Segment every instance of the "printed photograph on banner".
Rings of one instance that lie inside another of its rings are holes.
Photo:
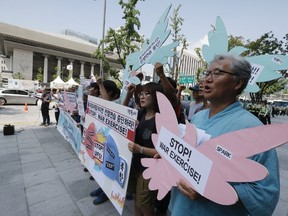
[[[82,162],[106,194],[120,214],[122,213],[128,184],[132,154],[128,148],[129,141],[134,141],[137,115],[137,110],[95,97],[89,97],[87,107],[83,134],[79,157]]]

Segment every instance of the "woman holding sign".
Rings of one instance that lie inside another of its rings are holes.
[[[251,75],[251,66],[247,61],[242,58],[229,55],[218,55],[211,63],[207,71],[203,72],[202,78],[204,89],[204,98],[210,102],[210,108],[199,112],[192,118],[191,123],[200,129],[205,130],[206,133],[211,135],[211,140],[225,134],[226,138],[230,132],[263,125],[254,115],[243,109],[237,98],[245,88]],[[235,204],[229,205],[221,205],[207,199],[198,193],[183,180],[179,180],[175,189],[172,194],[169,208],[173,216],[192,215],[198,216],[203,215],[207,216],[210,215],[216,216],[229,215],[246,216],[251,215],[272,215],[278,201],[280,188],[279,179],[279,168],[277,155],[275,149],[267,151],[248,158],[262,165],[269,171],[269,175],[263,180],[252,182],[230,182],[229,184],[233,187],[237,194],[238,200]],[[210,192],[220,197],[226,195],[223,193],[214,193],[213,188],[209,188]],[[237,161],[237,166],[241,166],[241,162]],[[248,143],[242,143],[243,147]],[[215,177],[215,188],[217,182]],[[245,178],[245,174],[240,173]],[[209,144],[204,142],[202,145]],[[253,149],[252,145],[248,148]]]
[[[150,191],[148,188],[149,180],[144,179],[142,175],[144,168],[141,163],[141,159],[149,157],[151,158],[157,153],[154,147],[151,137],[152,133],[156,133],[155,116],[156,112],[159,112],[159,109],[156,96],[157,91],[163,92],[163,87],[159,84],[150,82],[144,85],[141,90],[138,96],[140,100],[140,104],[142,109],[138,111],[138,119],[139,123],[137,129],[136,128],[135,143],[131,142],[127,145],[129,149],[133,154],[130,176],[129,180],[128,191],[134,195],[135,201],[135,215],[155,215],[154,210],[156,202],[156,191]]]

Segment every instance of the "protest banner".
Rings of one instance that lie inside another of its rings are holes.
[[[63,102],[64,108],[67,112],[71,113],[77,108],[77,104],[76,93],[74,92],[68,92],[64,89],[65,90],[60,93],[63,95]]]
[[[83,134],[81,148],[79,156],[80,159],[106,194],[119,213],[122,214],[126,195],[132,155],[128,148],[129,141],[134,141],[137,115],[138,111],[100,98],[88,96],[88,100]]]
[[[60,133],[71,145],[76,154],[78,155],[80,151],[81,139],[81,132],[79,127],[77,127],[77,123],[73,120],[69,113],[65,112],[64,110],[60,109],[60,113],[57,126],[57,129]]]

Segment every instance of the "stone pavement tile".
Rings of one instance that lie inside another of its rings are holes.
[[[66,184],[66,186],[69,192],[73,199],[73,200],[77,201],[87,197],[90,197],[90,194],[91,192],[99,187],[96,181],[92,181],[90,180],[88,174],[86,179],[79,179]]]
[[[79,210],[69,195],[65,194],[58,197],[41,202],[33,205],[29,205],[29,210],[30,216],[82,216],[81,212]]]
[[[46,169],[51,168],[53,168],[53,166],[50,160],[49,159],[38,161],[22,164],[22,173],[24,174],[28,173],[35,172]]]
[[[52,161],[53,166],[55,167],[57,171],[61,171],[77,167],[83,167],[80,162],[80,160],[76,158],[71,158],[73,159],[67,159],[62,161],[58,161],[54,162]]]
[[[85,179],[87,179],[87,175],[83,172],[83,167],[81,166],[79,167],[77,167],[66,170],[60,171],[58,171],[58,173],[63,181],[64,181],[64,184],[67,185],[72,182],[76,180]]]
[[[5,153],[1,155],[0,159],[0,163],[5,163],[19,161],[20,159],[19,153],[18,152],[16,153],[9,153],[5,154]]]
[[[41,136],[41,138],[37,138],[40,144],[44,145],[47,144],[55,143],[59,140],[55,137],[53,137],[49,136],[51,137],[46,137],[42,138]]]
[[[8,185],[2,186],[0,188],[0,215],[7,216],[28,216],[27,202],[26,199],[24,186],[24,182],[16,182],[16,183]]]
[[[47,168],[49,169],[45,169],[38,171],[27,173],[23,174],[24,178],[25,185],[26,187],[39,184],[53,180],[57,179],[59,178],[57,173],[55,169],[53,168]]]
[[[77,156],[74,154],[73,154],[69,151],[64,153],[59,153],[55,152],[55,154],[51,154],[47,157],[49,157],[51,161],[56,162],[65,160],[69,159],[73,159]],[[79,162],[80,164],[80,161]]]
[[[55,179],[57,180],[54,180],[40,184],[27,187],[26,188],[26,193],[28,204],[29,205],[35,204],[41,202],[58,197],[63,195],[66,194],[68,195],[68,191],[66,189],[64,185],[60,179]]]
[[[2,144],[13,143],[17,143],[17,137],[16,135],[12,135],[4,136],[2,132],[0,135],[0,147]]]
[[[26,142],[32,139],[36,139],[36,136],[33,130],[29,130],[23,129],[23,131],[17,133],[17,137],[18,141],[22,142]]]
[[[19,150],[25,149],[28,148],[28,149],[31,148],[41,148],[41,146],[39,142],[37,141],[39,140],[35,140],[33,141],[25,143],[22,143],[18,145]]]
[[[48,157],[46,153],[37,153],[33,154],[23,155],[20,156],[21,160],[21,164],[29,163],[43,160],[48,160]]]
[[[18,141],[17,141],[19,145],[29,143],[34,143],[36,140],[38,144],[39,142],[35,136],[30,136],[26,138],[19,138],[18,136]]]
[[[37,153],[37,154],[41,153],[45,153],[44,152],[43,148],[39,145],[40,146],[33,147],[23,148],[19,149],[20,157],[26,155],[33,154]]]
[[[48,155],[62,153],[69,152],[69,150],[63,146],[59,145],[61,144],[53,145],[50,146],[46,144],[44,145],[42,145],[45,150],[45,151]]]
[[[18,148],[16,147],[11,146],[3,149],[1,149],[0,153],[0,157],[5,156],[3,155],[17,153],[18,155]]]
[[[17,145],[17,141],[13,141],[12,143],[12,141],[8,141],[4,138],[0,136],[0,151],[1,151],[7,148],[17,148],[18,144]],[[2,139],[4,140],[1,140]]]
[[[85,198],[76,202],[76,203],[80,210],[83,216],[96,216],[94,215],[101,216],[119,216],[119,214],[113,205],[109,200],[99,205],[95,205],[94,206],[93,201],[95,198],[89,197],[86,198]],[[128,214],[122,214],[125,216],[131,216]],[[132,216],[132,214],[130,215]]]
[[[21,166],[20,161],[13,161],[11,162],[5,163],[1,163],[0,166],[0,173],[3,173],[9,171],[16,171],[21,172]]]
[[[288,212],[287,201],[281,199],[280,198],[277,206],[275,210],[274,211],[273,216],[288,216]]]
[[[288,201],[288,188],[283,186],[282,181],[280,181],[280,195],[281,199],[286,201],[287,203]],[[288,205],[287,208],[288,210]],[[287,187],[287,184],[286,185]]]
[[[5,172],[1,172],[0,175],[0,186],[2,186],[12,184],[18,182],[23,182],[23,176],[21,172],[22,171],[17,170],[13,170],[11,171],[9,170]]]

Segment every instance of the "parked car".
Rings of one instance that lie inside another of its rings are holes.
[[[0,89],[0,106],[6,104],[23,104],[27,103],[28,104],[32,104],[37,105],[39,98],[37,98],[35,93],[31,93],[25,90],[15,89]]]

